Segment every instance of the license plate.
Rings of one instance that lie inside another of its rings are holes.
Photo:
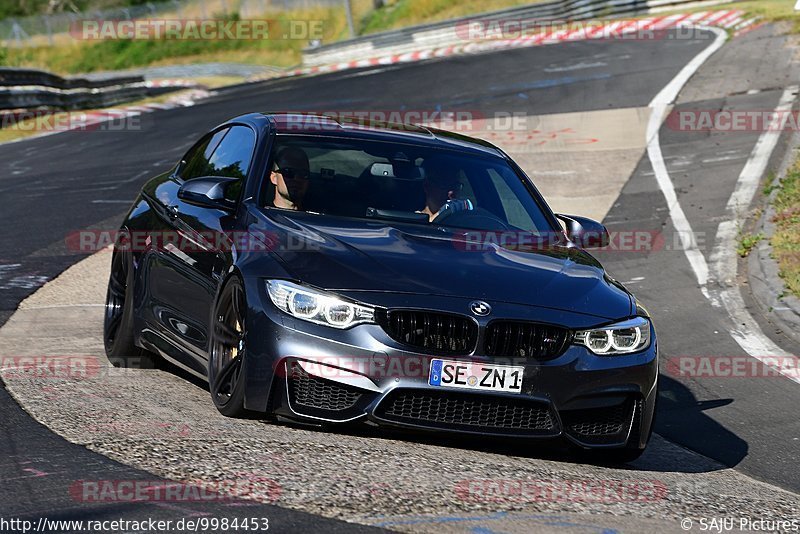
[[[479,363],[433,359],[430,366],[429,384],[433,386],[517,393],[521,393],[524,367],[491,365]]]

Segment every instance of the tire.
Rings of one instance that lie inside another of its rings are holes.
[[[104,329],[103,338],[106,355],[113,366],[124,368],[155,369],[158,360],[157,356],[135,345],[132,290],[133,284],[132,260],[130,248],[126,236],[122,234],[114,248],[104,313]]]
[[[209,365],[208,370],[209,388],[214,405],[223,416],[234,418],[247,418],[253,414],[244,408],[244,400],[245,380],[243,376],[243,362],[246,355],[246,303],[243,282],[235,275],[223,287],[215,304],[211,323],[209,345]]]

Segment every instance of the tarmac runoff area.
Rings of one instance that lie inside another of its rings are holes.
[[[375,433],[335,433],[246,420],[227,419],[216,412],[205,388],[166,370],[112,369],[104,355],[101,336],[104,295],[111,253],[104,250],[78,263],[25,300],[0,331],[0,354],[4,355],[2,377],[13,397],[37,420],[70,441],[128,465],[181,482],[234,489],[240,497],[360,523],[411,532],[516,532],[683,531],[680,521],[690,518],[699,532],[699,521],[717,518],[768,520],[796,518],[800,496],[755,480],[655,436],[646,454],[626,469],[580,463],[555,451],[461,440],[441,441]],[[113,481],[95,481],[94,493],[75,493],[75,498],[124,498]],[[38,372],[19,365],[33,358]]]
[[[600,221],[604,219],[645,152],[647,144],[646,132],[650,114],[650,107],[642,107],[554,114],[538,116],[524,116],[475,121],[469,134],[497,144],[513,158],[534,181],[555,212],[582,215]]]

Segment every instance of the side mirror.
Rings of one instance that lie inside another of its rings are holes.
[[[222,177],[210,177],[206,176],[192,179],[184,183],[177,192],[178,198],[188,203],[203,207],[218,209],[226,211],[234,211],[236,207],[235,202],[225,198],[225,190],[229,185],[238,181],[236,178]]]
[[[182,172],[186,168],[187,164],[186,160],[182,159],[176,166],[174,172],[173,171],[173,176],[179,177]]]
[[[565,223],[569,239],[582,248],[602,248],[608,246],[610,242],[610,238],[607,229],[600,223],[588,218],[570,215],[556,214],[556,217]]]

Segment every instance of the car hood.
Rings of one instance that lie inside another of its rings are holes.
[[[589,254],[573,246],[556,246],[524,252],[492,245],[477,251],[468,250],[459,234],[439,228],[392,222],[340,218],[306,213],[286,214],[277,210],[264,210],[251,231],[261,231],[270,237],[273,251],[291,278],[324,289],[338,291],[379,291],[423,294],[507,302],[569,311],[611,320],[627,317],[632,313],[632,299],[624,287],[608,277],[600,264]]]

